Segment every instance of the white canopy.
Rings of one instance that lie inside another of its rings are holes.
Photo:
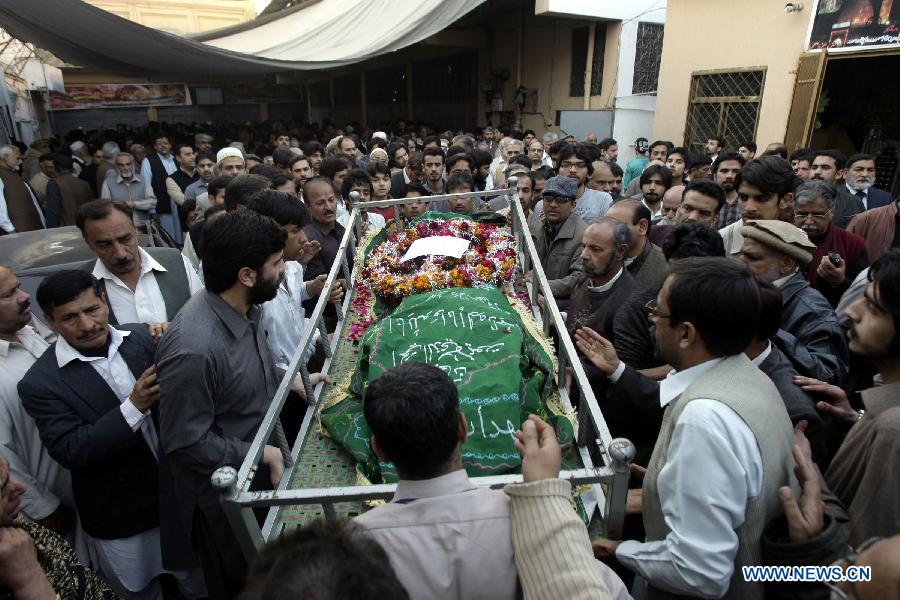
[[[358,62],[409,46],[441,31],[479,5],[485,0],[321,0],[237,26],[197,36],[189,39],[142,26],[79,0],[0,0],[0,25],[17,38],[49,50],[66,62],[108,72],[129,75],[153,73],[189,73],[212,76],[245,75],[285,70],[311,70],[337,67]]]

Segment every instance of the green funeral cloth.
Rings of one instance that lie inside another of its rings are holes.
[[[523,320],[504,294],[494,287],[444,289],[406,297],[396,309],[367,331],[360,344],[358,364],[349,385],[349,393],[337,402],[325,406],[319,415],[321,425],[328,435],[341,443],[357,460],[359,474],[373,482],[394,482],[397,478],[392,465],[379,462],[370,448],[370,432],[362,412],[363,393],[368,384],[392,367],[411,361],[433,364],[444,370],[458,386],[461,409],[467,419],[469,438],[462,450],[463,464],[470,476],[494,475],[519,471],[521,460],[514,447],[514,433],[529,414],[536,414],[556,427],[561,444],[573,442],[573,429],[570,419],[561,414],[561,408],[547,402],[553,387],[547,383],[555,364],[547,350],[523,324]]]

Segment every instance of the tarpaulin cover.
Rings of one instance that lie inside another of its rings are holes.
[[[15,37],[50,51],[68,63],[101,71],[126,75],[177,73],[217,76],[257,74],[285,70],[311,70],[337,67],[362,61],[412,45],[441,31],[485,0],[321,0],[237,26],[190,39],[143,26],[79,0],[0,0],[0,25]]]

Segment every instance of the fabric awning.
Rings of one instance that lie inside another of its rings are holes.
[[[190,39],[142,26],[79,0],[0,0],[0,23],[14,37],[47,49],[68,63],[122,75],[171,74],[191,74],[212,76],[249,75],[286,70],[312,70],[337,67],[363,61],[419,42],[441,31],[485,1],[478,0],[323,0],[262,19]]]

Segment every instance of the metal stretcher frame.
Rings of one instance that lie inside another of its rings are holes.
[[[330,370],[337,344],[341,343],[345,320],[350,306],[354,280],[347,259],[347,248],[355,249],[356,241],[362,239],[363,227],[360,208],[381,208],[423,202],[422,197],[355,203],[333,265],[309,321],[314,326],[308,326],[272,401],[247,455],[238,469],[228,465],[218,468],[211,477],[212,486],[219,491],[224,511],[245,556],[251,561],[266,542],[280,534],[280,527],[276,526],[279,507],[291,505],[321,505],[326,516],[334,516],[336,503],[375,500],[390,500],[397,484],[295,489],[288,489],[294,469],[315,424],[315,416],[323,397],[324,381],[312,388],[304,357],[317,329],[323,341],[328,339],[323,315],[331,288],[342,274],[346,282],[344,299],[338,311],[338,321],[331,344],[325,344],[326,360],[322,371]],[[621,539],[631,462],[635,453],[634,445],[624,438],[612,439],[588,380],[552,295],[516,191],[515,178],[510,178],[509,189],[492,191],[429,196],[429,202],[463,198],[487,198],[506,195],[510,204],[511,229],[517,243],[518,258],[524,272],[533,271],[532,281],[527,286],[534,316],[547,336],[556,331],[559,342],[558,371],[553,375],[564,406],[571,407],[566,385],[568,371],[580,394],[576,443],[583,468],[560,472],[560,478],[569,480],[573,486],[591,485],[597,499],[603,535],[613,539]],[[283,441],[280,445],[285,459],[285,470],[276,490],[253,491],[249,489],[266,445],[276,438],[276,425],[293,381],[299,372],[308,397],[314,399],[291,449]],[[472,477],[475,484],[497,488],[522,481],[521,474]],[[253,508],[270,508],[261,528]],[[539,309],[538,294],[544,297],[544,312]]]

